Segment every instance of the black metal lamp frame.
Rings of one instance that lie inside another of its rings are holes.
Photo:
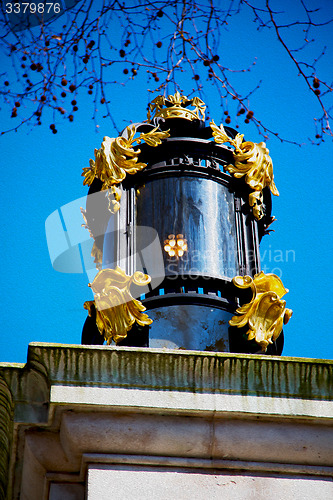
[[[180,119],[170,119],[166,123],[160,122],[161,129],[171,128],[171,136],[155,149],[145,144],[140,145],[140,160],[147,164],[145,169],[133,176],[129,176],[122,182],[122,209],[114,215],[115,250],[114,262],[124,261],[127,267],[124,271],[130,276],[135,270],[136,226],[136,191],[138,187],[159,179],[187,177],[210,180],[223,185],[233,194],[237,245],[237,254],[239,274],[253,276],[260,271],[260,262],[259,243],[271,221],[271,196],[268,188],[264,188],[264,216],[259,222],[254,218],[248,203],[249,187],[242,181],[223,172],[223,167],[233,162],[233,154],[231,149],[224,145],[219,145],[209,139],[212,135],[211,127],[203,127],[203,122],[190,122]],[[198,275],[194,278],[182,273],[175,277],[166,276],[158,288],[149,290],[141,301],[148,310],[169,305],[196,304],[217,308],[234,313],[246,295],[232,285],[231,278],[226,276]],[[141,328],[135,325],[133,332],[121,345],[149,345],[147,338],[149,328]],[[237,331],[229,345],[233,352],[249,352],[249,344],[242,330]],[[94,224],[100,235],[105,233],[109,215],[98,222],[94,216],[95,207],[89,207],[89,195],[86,208],[90,218],[90,228],[94,235]],[[268,348],[267,354],[281,354],[283,342],[283,333],[279,341]],[[101,190],[101,182],[95,178],[88,194]],[[136,127],[140,133],[151,129],[152,125],[142,124]],[[231,138],[236,135],[236,130],[224,127]],[[258,348],[257,343],[250,347],[250,352],[256,352]],[[85,343],[90,343],[86,327],[84,338]],[[93,343],[104,343],[95,337]],[[103,234],[98,247],[102,247]],[[136,334],[135,344],[131,339]],[[106,204],[104,212],[108,214]],[[97,212],[101,214],[101,206]],[[88,328],[92,328],[91,320]],[[119,230],[125,227],[126,231]]]

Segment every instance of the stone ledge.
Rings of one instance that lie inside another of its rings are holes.
[[[258,469],[269,472],[325,476],[332,475],[333,465],[332,416],[333,412],[332,361],[193,351],[146,349],[122,347],[67,345],[33,343],[29,345],[27,365],[0,364],[0,374],[13,407],[15,428],[11,454],[16,467],[10,470],[10,485],[14,498],[46,499],[49,491],[59,482],[64,482],[75,491],[82,491],[81,470],[84,456],[104,456],[145,455],[152,458],[161,455],[166,459],[200,460],[208,464],[213,457],[216,467],[245,470]]]
[[[36,364],[44,367],[51,384],[111,387],[129,387],[133,388],[200,392],[279,397],[327,400],[333,400],[333,361],[298,358],[277,357],[241,354],[143,348],[99,346],[81,346],[33,343],[29,345],[28,362],[32,367]]]
[[[184,415],[171,413],[150,415],[143,413],[115,413],[111,411],[107,413],[85,412],[66,412],[62,415],[59,433],[61,445],[70,464],[78,467],[81,454],[92,453],[140,455],[225,460],[252,462],[290,464],[306,466],[330,467],[333,472],[333,439],[332,426],[290,421],[282,422],[278,417],[273,420],[238,418],[234,419],[217,415],[209,417]],[[30,435],[40,456],[44,441],[44,458],[48,461],[49,439],[33,432]]]
[[[329,418],[333,413],[333,361],[208,352],[125,347],[91,346],[31,343],[28,352],[28,361],[26,365],[1,363],[0,375],[9,388],[14,406],[14,421],[25,423],[48,423],[50,403],[88,405],[104,404],[118,406],[131,404],[132,396],[134,406],[144,407],[159,392],[159,402],[155,408],[169,407],[184,408],[177,401],[183,400],[189,409],[220,411],[224,408],[230,411],[268,413],[290,415]],[[103,394],[108,394],[106,399]]]
[[[333,401],[275,397],[217,393],[190,392],[171,390],[161,390],[109,387],[58,385],[54,385],[51,389],[50,403],[52,411],[59,405],[65,405],[69,408],[74,407],[82,411],[86,407],[97,408],[101,411],[110,408],[117,411],[123,409],[134,411],[138,410],[156,413],[163,411],[196,414],[209,414],[214,413],[235,415],[252,415],[289,417],[294,418],[331,419],[333,414]]]
[[[84,484],[89,464],[132,464],[136,465],[184,467],[225,470],[252,474],[287,474],[297,477],[316,477],[320,480],[333,477],[333,441],[332,426],[323,422],[305,423],[296,420],[247,418],[241,417],[236,418],[215,414],[208,418],[203,416],[175,414],[171,411],[159,414],[123,412],[103,412],[87,408],[85,412],[81,412],[73,406],[70,411],[65,407],[59,405],[57,418],[48,426],[25,428],[21,438],[24,443],[24,453],[22,477],[16,477],[16,493],[27,500],[46,500],[49,489],[55,483]]]
[[[149,498],[155,498],[157,491],[159,500],[166,500],[179,497],[183,500],[202,500],[202,498],[218,499],[223,498],[236,500],[251,499],[278,499],[291,498],[295,500],[312,500],[316,498],[332,498],[333,492],[333,482],[317,477],[295,477],[288,475],[271,476],[263,474],[248,475],[242,471],[226,471],[201,469],[164,467],[124,465],[111,465],[97,464],[89,466],[87,476],[88,496],[89,500],[122,500],[126,498],[134,498],[138,500],[145,500]]]
[[[80,474],[77,479],[83,481],[86,475],[87,465],[98,464],[104,464],[111,465],[115,464],[149,466],[188,468],[212,469],[260,472],[279,474],[277,473],[302,476],[317,476],[333,478],[333,467],[303,465],[287,463],[271,462],[253,462],[239,460],[194,458],[172,457],[158,456],[130,455],[87,453],[82,455],[82,461]]]

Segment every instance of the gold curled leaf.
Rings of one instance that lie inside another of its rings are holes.
[[[121,193],[121,189],[116,186],[117,185],[113,185],[108,191],[107,193],[108,203],[108,209],[112,215],[119,211],[120,207]]]
[[[103,253],[101,249],[97,246],[94,236],[88,224],[86,209],[85,211],[81,206],[80,209],[84,220],[84,224],[82,224],[82,227],[86,228],[89,232],[90,237],[94,239],[94,243],[91,251],[91,255],[94,259],[94,263],[96,264],[96,268],[99,269],[101,268],[102,264]]]
[[[210,123],[210,126],[212,130],[212,134],[216,143],[221,144],[225,143],[227,142],[232,143],[233,140],[227,134],[222,124],[221,124],[219,128],[215,123],[213,119]]]
[[[95,161],[91,159],[89,161],[89,165],[91,166],[83,168],[83,171],[82,176],[84,176],[84,178],[83,185],[87,185],[90,186],[96,176],[96,168]]]
[[[243,141],[243,135],[239,134],[233,139],[227,135],[223,125],[217,126],[212,119],[210,125],[215,142],[220,144],[228,142],[235,148],[233,152],[234,160],[234,165],[228,165],[223,168],[237,178],[245,177],[245,181],[254,192],[250,194],[249,203],[252,208],[255,217],[258,221],[263,217],[264,213],[262,209],[262,191],[265,187],[269,187],[273,195],[279,196],[279,193],[274,182],[273,166],[269,151],[264,142],[256,143],[248,141]]]
[[[128,138],[120,137],[113,139],[106,137],[103,142],[99,154],[96,159],[97,169],[97,175],[103,182],[103,189],[109,189],[113,184],[118,184],[124,180],[127,174],[133,175],[134,174],[146,167],[146,163],[138,162],[138,158],[141,151],[133,149],[134,137],[136,130],[135,126],[126,128]]]
[[[159,127],[157,127],[147,133],[141,133],[139,137],[139,140],[143,140],[144,141],[149,145],[153,147],[155,147],[161,144],[163,139],[170,137],[169,130],[165,131],[157,131]]]
[[[148,315],[143,313],[146,309],[140,301],[133,298],[130,289],[131,283],[140,286],[145,286],[150,282],[151,278],[147,275],[137,271],[131,276],[126,275],[124,271],[118,267],[115,269],[101,269],[91,284],[89,284],[94,293],[94,302],[96,309],[96,323],[100,332],[104,337],[109,345],[113,339],[117,344],[125,338],[135,322],[142,326],[151,324],[152,322]],[[91,312],[91,301],[84,303],[84,308]]]
[[[103,141],[100,148],[94,150],[95,159],[90,159],[89,163],[89,167],[83,168],[82,176],[84,177],[83,184],[90,186],[96,177],[102,182],[102,190],[112,189],[115,196],[115,203],[110,203],[110,209],[111,213],[115,213],[120,207],[119,203],[121,195],[120,190],[116,191],[114,186],[121,183],[125,178],[127,174],[133,175],[145,168],[147,164],[139,161],[140,149],[133,149],[134,142],[139,144],[143,139],[150,146],[155,147],[161,144],[162,140],[170,136],[168,131],[158,131],[158,127],[145,134],[141,134],[139,138],[134,137],[137,131],[135,125],[126,127],[126,137],[122,136],[116,138],[104,137]]]
[[[233,278],[233,282],[238,288],[242,289],[251,288],[253,296],[250,302],[238,308],[236,311],[240,316],[233,316],[229,323],[231,326],[235,326],[239,328],[248,325],[249,328],[247,332],[248,340],[254,339],[261,347],[264,353],[269,345],[278,338],[282,330],[283,324],[288,322],[292,314],[292,310],[285,307],[286,303],[282,298],[288,291],[284,286],[280,278],[274,274],[266,274],[261,272],[255,275],[253,279],[249,276],[237,276]]]
[[[263,209],[263,195],[262,191],[253,191],[253,192],[249,194],[249,204],[252,208],[252,211],[254,216],[258,221],[262,218],[264,214]]]
[[[90,186],[95,178],[102,180],[102,190],[112,189],[114,185],[121,183],[125,178],[127,174],[134,174],[146,167],[146,163],[138,162],[140,150],[133,150],[133,144],[135,141],[134,136],[136,132],[136,126],[126,127],[127,138],[123,137],[114,138],[104,137],[100,150],[95,149],[95,160],[90,160],[90,167],[84,168],[83,171],[84,180],[83,184]],[[119,202],[121,194],[119,190],[114,204],[109,203],[113,214],[120,208]]]
[[[84,224],[82,224],[82,228],[83,227],[89,231],[90,237],[94,238],[93,237],[93,235],[89,227],[88,223],[86,210],[83,209],[83,207],[80,207],[80,210],[84,220]]]
[[[96,264],[96,268],[99,269],[101,269],[103,257],[103,252],[97,245],[95,240],[91,251],[91,255],[94,259],[94,263]]]

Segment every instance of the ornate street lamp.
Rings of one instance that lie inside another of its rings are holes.
[[[83,213],[88,227],[95,240],[93,252],[99,271],[91,285],[95,300],[84,303],[89,315],[83,330],[82,343],[114,342],[118,345],[126,345],[236,352],[281,354],[283,342],[282,324],[290,319],[291,313],[281,298],[287,292],[278,276],[262,274],[260,267],[259,243],[271,223],[271,193],[279,195],[274,183],[272,162],[265,144],[248,142],[232,128],[215,125],[213,120],[207,127],[204,120],[205,104],[198,98],[189,99],[177,93],[166,98],[159,95],[150,105],[147,121],[126,127],[121,136],[115,139],[105,138],[89,167],[84,169],[84,183],[90,186],[86,209]],[[94,193],[102,194],[95,202]]]

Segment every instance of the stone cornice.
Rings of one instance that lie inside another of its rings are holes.
[[[246,395],[328,400],[333,399],[333,361],[298,358],[276,357],[255,355],[173,350],[162,350],[142,348],[95,346],[81,346],[31,343],[29,347],[28,364],[43,366],[51,384],[135,388]]]
[[[85,457],[105,463],[118,457],[143,455],[147,463],[159,454],[179,460],[198,460],[203,467],[243,468],[245,463],[250,470],[262,462],[262,470],[300,474],[333,475],[332,416],[333,412],[332,361],[255,355],[124,347],[67,345],[33,343],[29,345],[27,365],[0,363],[0,413],[3,447],[3,453],[0,458],[0,488],[6,488],[9,456],[12,464],[9,468],[9,498],[46,499],[51,482],[67,481],[83,486]]]
[[[276,357],[255,355],[174,350],[163,350],[142,348],[31,343],[28,350],[28,360],[26,365],[0,363],[0,376],[5,380],[14,403],[14,422],[47,423],[51,387],[64,386],[94,387],[107,388],[172,391],[178,393],[205,394],[267,397],[271,398],[329,402],[333,400],[333,361],[298,358]]]

